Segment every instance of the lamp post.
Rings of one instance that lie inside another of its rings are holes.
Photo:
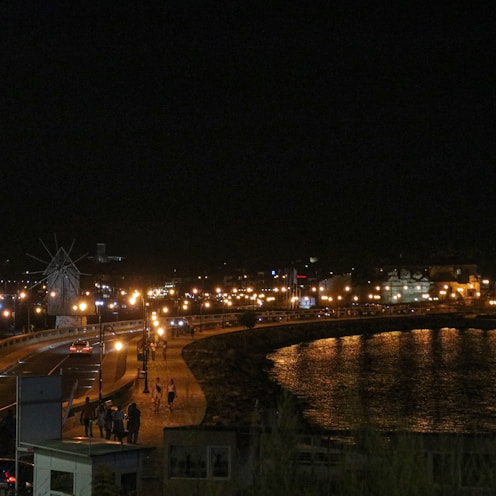
[[[144,386],[143,393],[149,393],[148,384],[148,336],[147,332],[148,322],[148,315],[144,296],[142,293],[142,298],[144,314],[143,337],[143,362],[144,382]]]
[[[223,294],[221,288],[216,288],[216,290],[217,298],[220,299],[221,305],[221,315],[222,313],[221,327],[224,328],[224,321],[225,301],[225,294]]]
[[[101,308],[104,302],[98,299],[95,303],[97,310],[98,315],[99,331],[99,344],[100,342],[99,349],[99,402],[101,405],[102,401],[103,374],[102,367],[104,353],[104,331],[103,327],[102,322]]]
[[[142,343],[142,369],[144,376],[144,388],[143,393],[149,393],[148,384],[148,337],[147,333],[148,323],[148,317],[146,304],[145,299],[144,292],[135,291],[132,295],[130,299],[130,304],[135,304],[138,297],[140,297],[142,302],[143,312],[143,320]]]
[[[210,306],[210,302],[208,301],[203,302],[203,297],[200,306],[200,332],[204,331],[203,330],[203,309],[205,308],[209,308]]]
[[[18,296],[20,302],[21,301],[26,300],[27,312],[27,323],[26,332],[30,333],[30,303],[28,299],[28,295],[25,291],[21,291]]]

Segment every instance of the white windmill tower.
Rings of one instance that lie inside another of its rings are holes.
[[[35,256],[28,254],[27,255],[46,265],[46,269],[30,273],[35,274],[43,274],[43,279],[36,284],[38,285],[44,283],[47,285],[47,293],[46,302],[47,314],[56,317],[56,327],[68,327],[86,325],[86,315],[93,312],[91,305],[88,310],[82,311],[80,307],[81,300],[80,279],[81,273],[76,266],[76,262],[85,257],[87,253],[75,261],[71,259],[70,254],[74,245],[74,240],[68,252],[61,246],[59,248],[55,239],[55,253],[51,252],[41,239],[39,240],[50,257],[50,260],[44,260]]]

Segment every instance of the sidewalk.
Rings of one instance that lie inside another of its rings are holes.
[[[161,475],[162,471],[163,431],[164,427],[200,425],[205,415],[207,405],[204,393],[183,359],[182,354],[183,348],[194,340],[241,329],[239,328],[218,328],[197,333],[193,339],[189,334],[168,339],[166,359],[163,358],[162,347],[157,350],[155,360],[148,359],[148,393],[144,392],[145,380],[142,371],[142,362],[137,360],[136,343],[137,337],[130,341],[127,348],[126,371],[121,377],[115,377],[116,361],[117,354],[108,353],[103,362],[103,397],[126,397],[121,406],[126,412],[129,404],[135,402],[141,412],[141,424],[138,441],[138,445],[154,448],[148,456],[144,464],[143,494],[162,494],[162,486]],[[89,438],[84,437],[84,426],[80,425],[78,408],[84,401],[84,397],[76,398],[72,406],[72,413],[67,420],[62,433],[63,439],[79,439],[83,442]],[[30,346],[15,348],[7,354],[0,356],[0,371],[7,372],[13,364],[30,354],[39,351],[40,345],[36,344]],[[160,381],[164,387],[161,405],[158,413],[154,412],[152,401],[152,390],[156,377],[160,377]],[[175,380],[177,396],[174,405],[173,411],[169,411],[167,404],[167,384],[171,377]],[[87,395],[95,406],[98,402],[98,384],[95,380],[95,386],[88,391]],[[111,394],[128,384],[133,384],[126,394]],[[93,425],[93,436],[99,436],[98,427]],[[63,404],[63,410],[67,409],[67,404]]]
[[[163,427],[198,425],[202,422],[206,411],[207,403],[204,393],[188,367],[182,357],[183,348],[192,342],[191,336],[185,335],[168,339],[166,359],[162,357],[162,346],[157,350],[155,360],[149,359],[148,364],[148,386],[149,394],[144,392],[144,380],[142,372],[137,379],[137,369],[142,369],[142,362],[137,360],[133,345],[129,346],[127,358],[127,376],[119,382],[134,380],[134,385],[126,402],[121,405],[126,412],[128,405],[135,402],[141,413],[141,424],[138,441],[138,445],[156,448],[148,456],[144,464],[144,494],[161,494],[162,488],[161,483],[163,444]],[[75,414],[68,422],[63,431],[63,439],[81,438],[84,434],[84,427],[79,424],[79,414]],[[155,414],[152,402],[152,390],[156,377],[160,377],[160,381],[164,387],[162,400],[159,411]],[[166,386],[171,377],[175,380],[177,396],[172,413],[167,406],[167,390]],[[241,329],[230,328],[219,328],[195,334],[194,340]],[[108,393],[112,387],[119,387],[118,383],[106,385],[104,381],[104,394]],[[88,394],[95,405],[98,398],[96,391],[91,390]],[[98,428],[94,424],[93,431],[94,436],[99,436]],[[109,370],[112,365],[108,363]]]
[[[181,336],[168,340],[166,360],[162,357],[162,346],[157,351],[155,360],[148,359],[148,393],[144,392],[145,381],[143,373],[137,374],[137,369],[142,369],[142,362],[135,359],[131,346],[128,354],[127,377],[126,381],[132,381],[134,376],[134,385],[129,398],[122,406],[125,411],[129,404],[135,402],[141,411],[141,425],[138,443],[145,445],[156,445],[162,443],[162,431],[164,426],[198,425],[202,422],[206,409],[206,399],[198,383],[182,358],[182,351],[185,345],[189,344],[192,340],[190,336]],[[159,377],[164,389],[162,400],[159,412],[155,414],[152,402],[152,390],[156,377]],[[167,395],[166,386],[172,376],[176,385],[177,397],[174,403],[174,408],[171,413],[167,407]],[[77,422],[68,423],[63,433],[64,438],[80,437],[84,431],[84,427]],[[108,394],[112,387],[117,387],[116,383],[104,386],[104,393]],[[89,394],[92,402],[97,401],[97,397],[93,389]],[[201,337],[217,334],[217,330],[202,333]]]

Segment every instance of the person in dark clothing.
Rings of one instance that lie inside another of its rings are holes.
[[[171,412],[173,408],[173,406],[174,401],[177,397],[176,388],[173,378],[171,378],[169,383],[168,386],[168,407]]]
[[[108,407],[105,414],[104,425],[105,435],[105,439],[109,441],[111,437],[113,424],[112,409],[111,407]]]
[[[140,422],[141,412],[137,407],[136,403],[132,403],[128,409],[128,421],[127,425],[128,435],[128,443],[137,444],[140,426]]]
[[[86,397],[84,406],[81,408],[80,422],[85,428],[85,437],[93,437],[92,428],[92,423],[95,418],[95,410],[93,406],[90,402],[90,398]]]
[[[114,440],[119,440],[122,444],[122,440],[128,435],[124,428],[124,423],[125,415],[120,405],[118,405],[116,410],[112,411],[113,424],[113,428]]]

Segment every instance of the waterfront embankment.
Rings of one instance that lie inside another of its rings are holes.
[[[467,317],[462,314],[437,314],[439,315],[404,316],[392,317],[314,321],[297,324],[262,327],[217,335],[204,339],[196,340],[184,348],[183,357],[204,392],[207,402],[206,414],[203,421],[203,425],[216,425],[245,426],[249,424],[254,413],[256,401],[261,408],[273,408],[282,392],[281,387],[269,378],[269,373],[273,363],[266,358],[269,353],[280,348],[303,342],[313,341],[318,339],[360,334],[371,334],[388,331],[407,331],[412,329],[427,328],[435,329],[445,327],[491,329],[496,329],[496,319]]]

